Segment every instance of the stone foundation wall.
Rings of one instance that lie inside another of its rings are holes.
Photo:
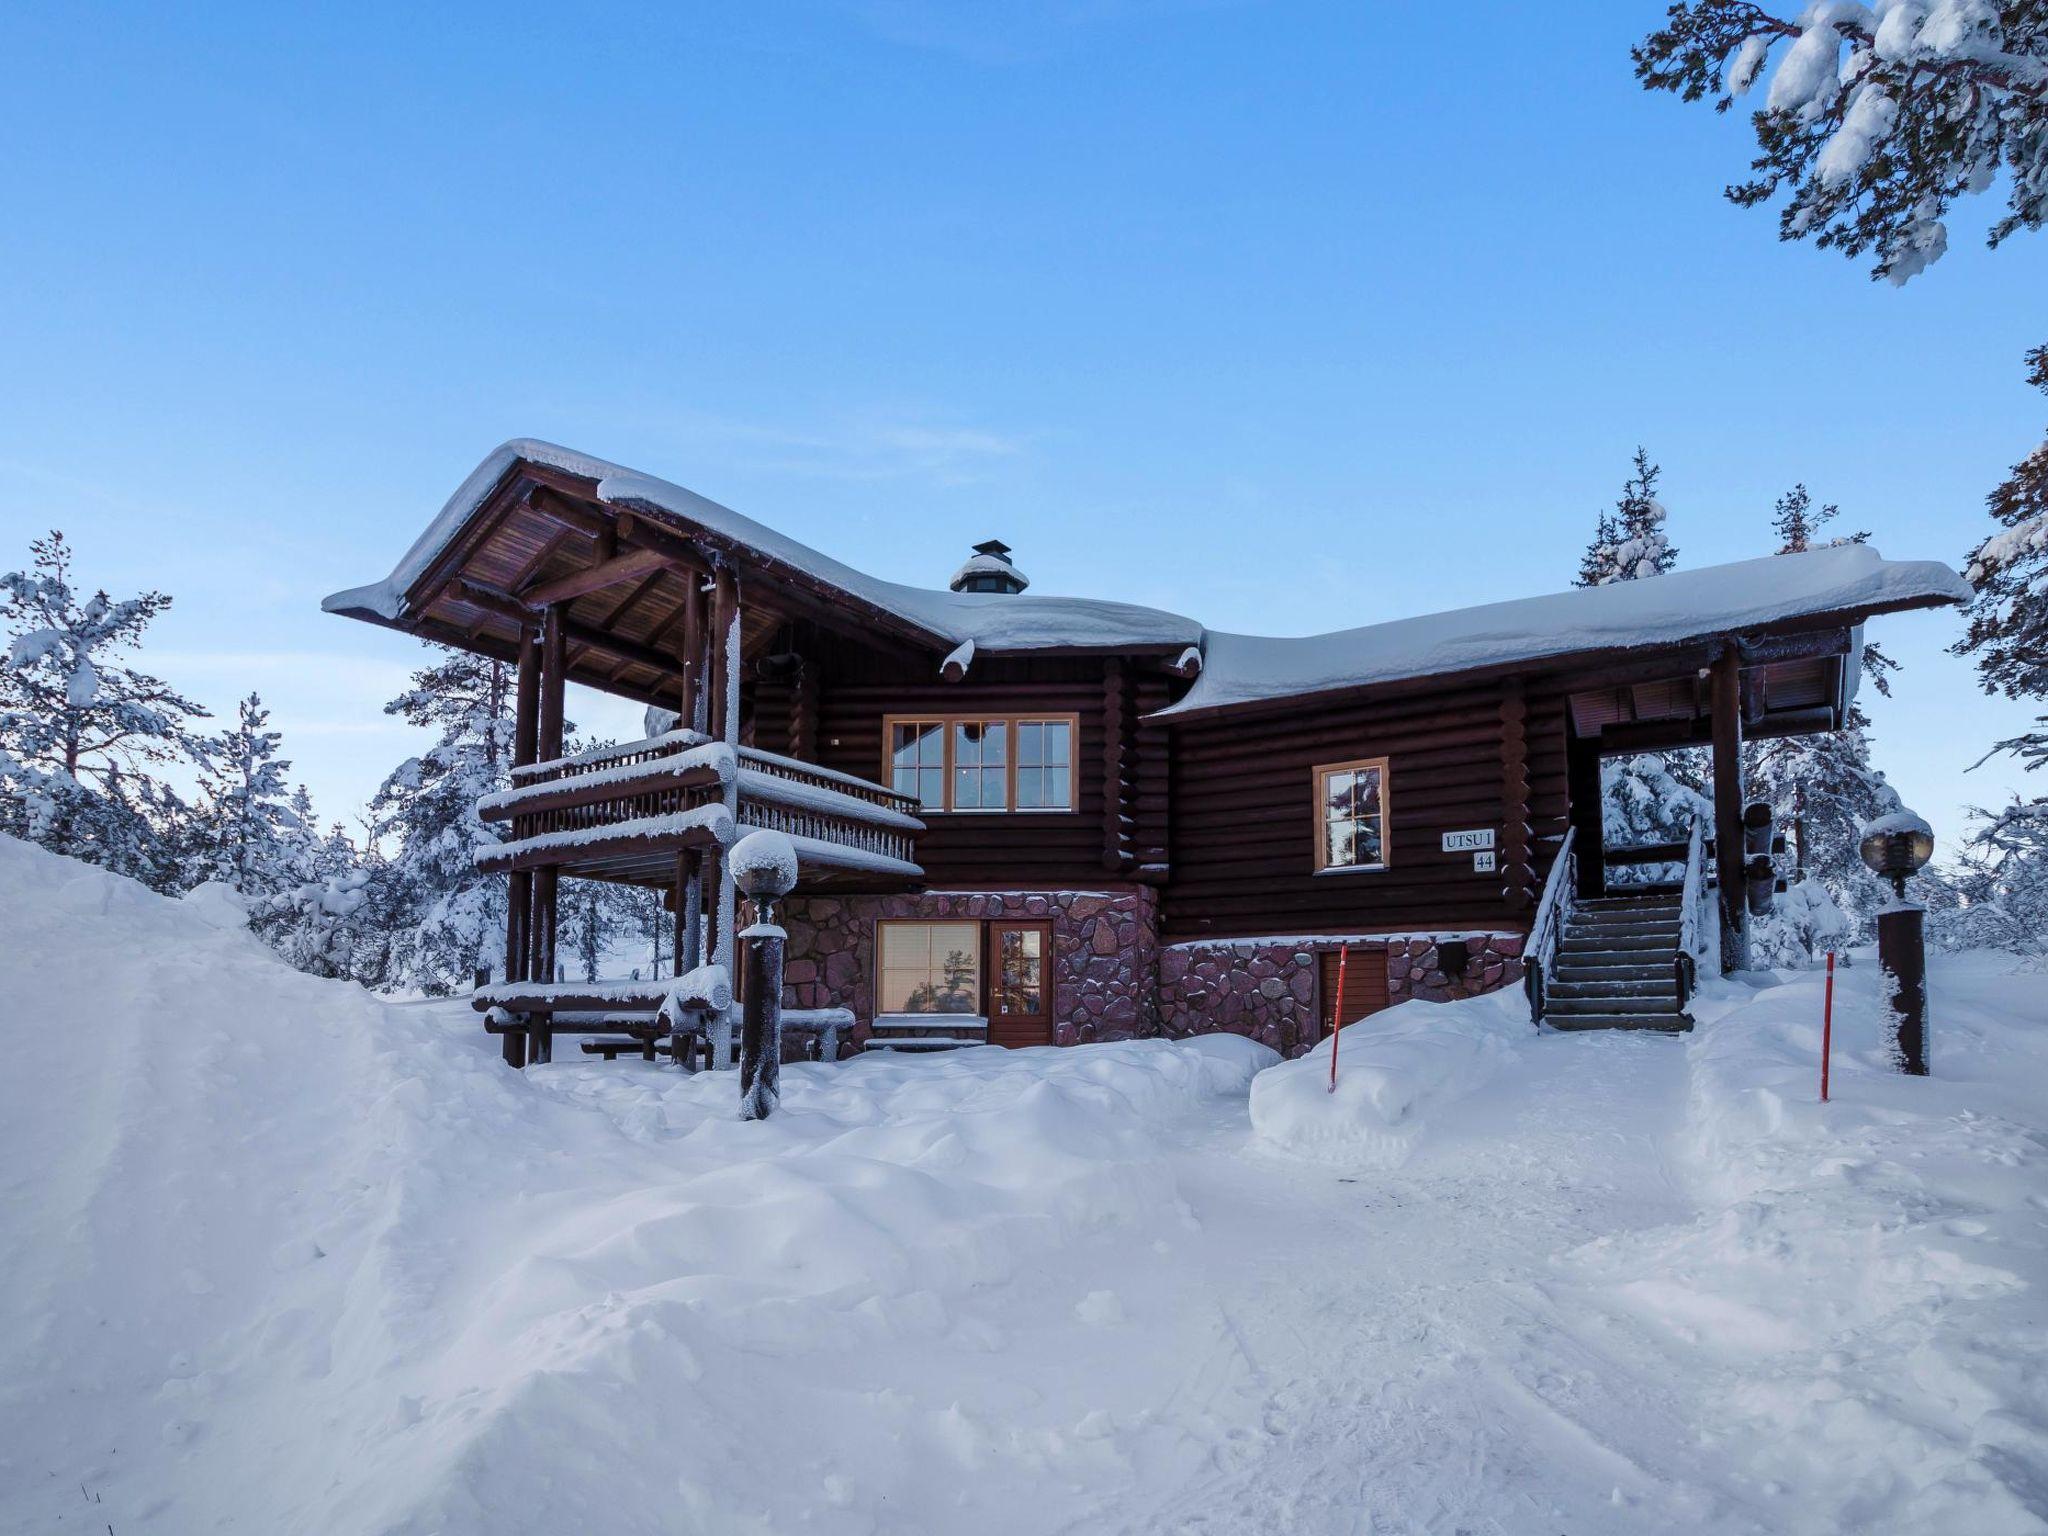
[[[1131,1038],[1155,1032],[1154,968],[1158,950],[1157,893],[1144,887],[1124,891],[1058,892],[932,892],[897,896],[797,897],[784,903],[779,920],[787,932],[784,1001],[788,1007],[847,1006],[855,1011],[862,1037],[874,1010],[875,923],[880,919],[1045,921],[1051,924],[1054,1043]]]
[[[1280,940],[1257,939],[1202,941],[1162,948],[1158,958],[1157,1015],[1159,1032],[1172,1038],[1221,1030],[1245,1034],[1289,1056],[1303,1054],[1320,1036],[1319,953],[1337,948],[1335,939]],[[1372,937],[1351,942],[1353,951],[1378,950],[1386,953],[1388,1005],[1418,999],[1441,1001],[1481,994],[1520,980],[1521,934],[1471,933]],[[1444,974],[1437,944],[1455,936],[1468,944],[1467,963],[1454,975]]]

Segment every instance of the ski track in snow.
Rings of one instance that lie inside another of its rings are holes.
[[[1937,1532],[1973,1536],[2048,1530],[2048,1193],[2048,1040],[2037,983],[1984,956],[1936,968],[1936,1079],[1914,1083],[1883,1070],[1871,965],[1842,977],[1834,1106],[1811,1103],[1819,980],[1710,986],[1694,1036],[1516,1034],[1504,1060],[1401,1120],[1402,1166],[1346,1170],[1285,1155],[1251,1131],[1245,1084],[1270,1053],[1234,1037],[786,1068],[784,1113],[743,1126],[731,1077],[579,1058],[511,1075],[464,1002],[394,1006],[292,973],[220,918],[0,839],[0,986],[19,1070],[0,1093],[0,1532],[528,1533],[1360,1533]]]

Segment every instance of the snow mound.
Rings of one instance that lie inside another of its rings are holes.
[[[571,1059],[520,1074],[505,1069],[464,1001],[400,1006],[289,970],[208,898],[173,902],[122,879],[0,837],[0,992],[10,1068],[0,1090],[0,1531],[92,1530],[493,1533],[607,1531],[951,1529],[962,1487],[1021,1510],[1045,1483],[1103,1494],[1129,1473],[1113,1441],[1067,1429],[1005,1439],[1002,1420],[943,1395],[1007,1342],[990,1320],[1031,1298],[1036,1267],[1066,1245],[1104,1244],[1103,1264],[1180,1234],[1189,1219],[1164,1150],[1183,1124],[1242,1094],[1273,1053],[1240,1038],[788,1065],[775,1119],[740,1123],[735,1076]],[[1098,1345],[1075,1339],[1073,1369]]]
[[[1660,1352],[1672,1377],[1705,1383],[1713,1409],[1758,1428],[1754,1479],[1780,1492],[1780,1529],[2040,1531],[2048,1482],[2048,1381],[2041,1325],[2048,1252],[2041,1191],[2048,1168],[2048,1046],[2031,977],[2010,974],[2011,956],[1936,957],[1928,981],[1934,1004],[1934,1077],[1909,1079],[1893,1069],[1883,1037],[1880,972],[1867,952],[1837,977],[1831,1103],[1817,1099],[1823,979],[1803,974],[1757,990],[1716,982],[1692,1005],[1700,1023],[1686,1044],[1690,1089],[1677,1147],[1702,1209],[1696,1220],[1587,1244],[1571,1265],[1597,1299]]]
[[[1265,1070],[1251,1083],[1250,1112],[1254,1133],[1268,1146],[1311,1161],[1342,1167],[1392,1169],[1406,1162],[1424,1133],[1433,1110],[1465,1096],[1491,1079],[1534,1035],[1521,994],[1508,990],[1450,1003],[1407,1002],[1346,1026],[1339,1036],[1337,1086],[1330,1092],[1330,1044],[1321,1044],[1307,1054]]]

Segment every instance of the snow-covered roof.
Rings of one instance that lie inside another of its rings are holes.
[[[871,576],[681,486],[543,441],[517,438],[492,451],[462,484],[391,574],[381,582],[333,594],[323,608],[393,621],[405,616],[405,595],[521,460],[594,481],[600,502],[667,514],[833,587],[928,633],[936,645],[994,653],[1062,648],[1115,650],[1139,647],[1199,651],[1200,675],[1184,698],[1158,713],[1164,716],[1598,651],[1668,645],[1805,618],[1838,615],[1854,619],[1873,612],[1967,601],[1971,589],[1939,561],[1889,562],[1867,545],[1845,544],[1299,637],[1252,636],[1205,629],[1192,618],[1139,605],[1085,598],[952,591],[911,586]]]
[[[1677,644],[1804,618],[1868,613],[1968,600],[1970,588],[1940,561],[1889,562],[1866,544],[1846,544],[1403,619],[1311,636],[1278,638],[1207,631],[1201,674],[1184,698],[1158,713],[1169,715],[1590,652]]]
[[[918,627],[949,648],[971,639],[985,652],[1064,648],[1179,647],[1200,642],[1202,626],[1187,617],[1138,605],[1095,599],[996,593],[959,593],[895,583],[861,572],[752,519],[667,481],[537,439],[513,439],[493,451],[465,480],[390,575],[380,582],[332,594],[322,604],[330,612],[366,614],[389,621],[405,616],[405,594],[464,527],[516,463],[524,461],[596,481],[598,501],[664,511],[837,588]]]

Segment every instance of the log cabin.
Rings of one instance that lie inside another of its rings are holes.
[[[801,877],[785,909],[785,1020],[845,1032],[853,1043],[918,1048],[984,1041],[1014,1047],[1231,1029],[1299,1053],[1343,1015],[1523,984],[1538,1017],[1563,1026],[1683,1027],[1690,979],[1702,963],[1738,965],[1768,849],[1743,822],[1742,741],[1840,728],[1857,686],[1863,627],[1874,615],[1965,601],[1969,589],[1942,563],[1890,561],[1855,543],[1293,638],[1231,634],[1154,607],[1038,594],[1000,541],[977,544],[944,588],[880,580],[674,484],[546,443],[518,439],[486,457],[384,581],[329,596],[327,610],[503,661],[518,670],[513,783],[478,807],[503,838],[478,855],[510,890],[502,978],[477,992],[512,1061],[549,1058],[555,1030],[625,1022],[652,1055],[655,1017],[682,982],[563,982],[553,934],[560,880],[593,878],[659,887],[674,915],[673,969],[709,999],[732,967],[738,908],[720,853],[749,828],[778,828],[794,840]],[[1711,751],[1714,816],[1683,845],[1609,848],[1599,793],[1601,759],[1685,746]],[[603,752],[563,756],[564,685],[572,681],[649,705],[650,736]],[[1669,878],[1624,884],[1651,863]]]

